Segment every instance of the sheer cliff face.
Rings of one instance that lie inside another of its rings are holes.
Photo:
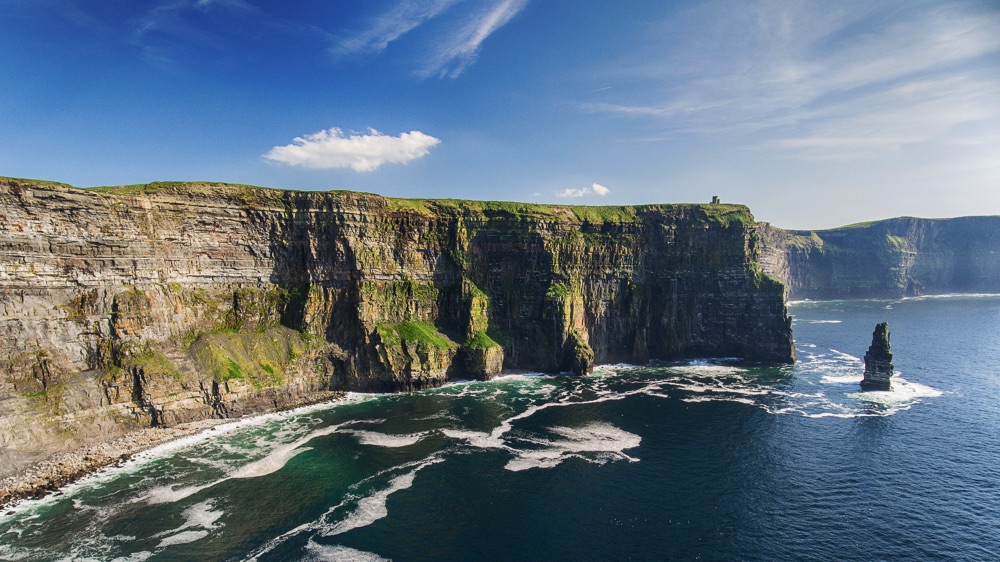
[[[791,299],[894,298],[926,294],[1000,292],[1000,217],[964,217],[951,219],[898,218],[823,231],[785,231],[762,223],[759,228],[763,246],[761,263],[765,272],[785,282]]]
[[[706,356],[736,356],[774,362],[792,362],[793,350],[781,285],[758,270],[756,228],[746,207],[721,205],[578,208],[496,203],[391,200],[368,194],[288,192],[238,186],[156,184],[101,192],[16,180],[0,180],[0,312],[0,360],[4,363],[6,401],[43,413],[88,412],[99,418],[111,407],[119,418],[106,422],[163,423],[248,411],[320,389],[403,390],[438,385],[451,376],[489,377],[501,368],[585,372],[594,363]]]

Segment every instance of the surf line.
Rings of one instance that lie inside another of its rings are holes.
[[[334,433],[342,427],[357,422],[346,422],[325,427],[312,431],[290,443],[277,446],[273,450],[263,457],[239,468],[224,477],[205,484],[175,489],[170,485],[162,486],[150,489],[147,493],[136,500],[152,504],[177,502],[203,490],[213,487],[223,482],[233,479],[244,479],[261,477],[276,472],[284,467],[291,459],[300,454],[312,448],[303,446],[314,439]]]

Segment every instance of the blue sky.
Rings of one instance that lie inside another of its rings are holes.
[[[899,2],[482,0],[265,1],[261,0],[0,0],[0,175],[48,179],[84,186],[187,180],[225,181],[297,189],[351,189],[403,197],[439,197],[583,204],[706,202],[713,196],[750,205],[756,217],[786,228],[821,228],[899,215],[934,217],[1000,213],[1000,5],[994,1],[949,2],[909,0]]]

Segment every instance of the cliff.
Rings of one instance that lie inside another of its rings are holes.
[[[984,216],[941,219],[897,218],[819,231],[786,231],[764,223],[758,225],[762,244],[761,264],[765,272],[785,283],[791,299],[895,298],[928,294],[963,293],[1000,293],[1000,217]]]
[[[87,190],[45,182],[0,178],[0,364],[4,378],[0,399],[0,472],[51,451],[85,443],[135,427],[237,415],[285,405],[323,390],[396,391],[436,386],[453,377],[488,377],[504,369],[586,373],[594,363],[719,356],[774,362],[795,360],[781,283],[762,273],[758,264],[758,232],[747,208],[736,205],[657,205],[630,207],[576,207],[440,200],[403,200],[350,192],[295,192],[236,185],[163,183]]]

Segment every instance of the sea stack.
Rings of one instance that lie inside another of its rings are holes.
[[[892,355],[890,348],[890,339],[887,322],[883,322],[876,325],[873,335],[871,345],[864,358],[865,364],[864,378],[861,383],[861,387],[866,390],[889,390],[891,386],[890,381],[893,372]]]

